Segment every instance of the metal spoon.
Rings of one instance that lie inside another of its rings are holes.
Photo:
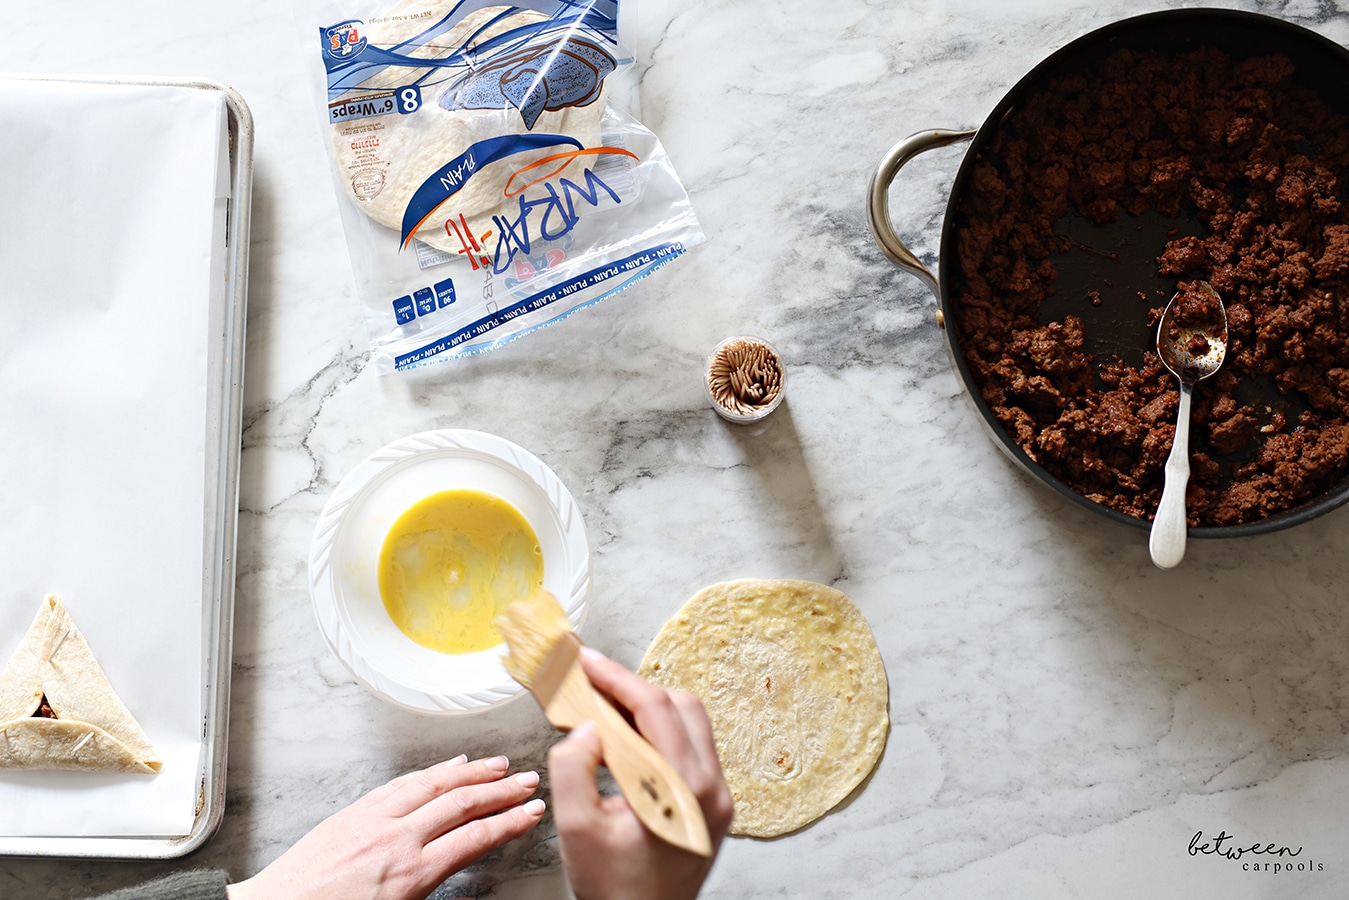
[[[1228,340],[1226,311],[1220,296],[1207,282],[1199,282],[1194,290],[1208,295],[1214,302],[1214,308],[1201,317],[1180,314],[1180,299],[1187,292],[1179,291],[1170,299],[1159,324],[1156,343],[1157,351],[1164,365],[1180,382],[1179,411],[1172,448],[1164,469],[1164,487],[1150,533],[1149,548],[1152,560],[1157,567],[1168,570],[1179,564],[1185,553],[1187,530],[1185,498],[1190,472],[1188,444],[1192,393],[1195,384],[1217,372],[1224,361]]]

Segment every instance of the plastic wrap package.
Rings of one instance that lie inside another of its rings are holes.
[[[384,373],[492,349],[610,296],[678,256],[704,237],[682,185],[658,139],[635,118],[636,76],[632,57],[618,40],[618,0],[517,0],[513,7],[473,0],[320,0],[317,53],[324,79],[324,125],[345,232],[377,371]]]

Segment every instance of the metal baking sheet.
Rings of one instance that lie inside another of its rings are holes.
[[[230,86],[211,80],[8,74],[4,77],[81,83],[194,89],[219,93],[226,109],[230,185],[224,233],[225,247],[213,247],[227,285],[224,291],[213,291],[207,318],[209,328],[206,382],[207,422],[204,499],[202,724],[195,814],[189,833],[175,837],[107,836],[0,836],[0,856],[138,859],[166,859],[184,856],[206,843],[217,831],[224,812],[228,719],[231,667],[245,326],[254,131],[251,113],[242,98]]]

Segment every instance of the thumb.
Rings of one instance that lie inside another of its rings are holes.
[[[560,830],[570,823],[581,822],[598,813],[601,799],[596,785],[596,771],[602,760],[602,749],[597,728],[593,722],[586,721],[572,730],[569,735],[549,750],[549,762],[554,816]]]

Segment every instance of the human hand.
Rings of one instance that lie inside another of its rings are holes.
[[[554,810],[564,868],[577,900],[690,900],[696,896],[710,869],[733,814],[733,802],[718,759],[710,723],[700,700],[693,694],[665,689],[648,682],[590,648],[583,648],[581,662],[593,685],[630,713],[638,730],[681,774],[700,804],[712,839],[713,854],[705,858],[667,843],[646,829],[621,795],[602,797],[596,787],[596,769],[602,761],[601,741],[593,723],[583,723],[550,750],[549,760]]]
[[[507,777],[509,763],[505,756],[471,762],[463,756],[405,775],[373,790],[325,820],[254,877],[228,887],[229,900],[424,900],[448,876],[538,824],[545,808],[542,799],[523,802],[538,787],[538,773],[526,772]]]

